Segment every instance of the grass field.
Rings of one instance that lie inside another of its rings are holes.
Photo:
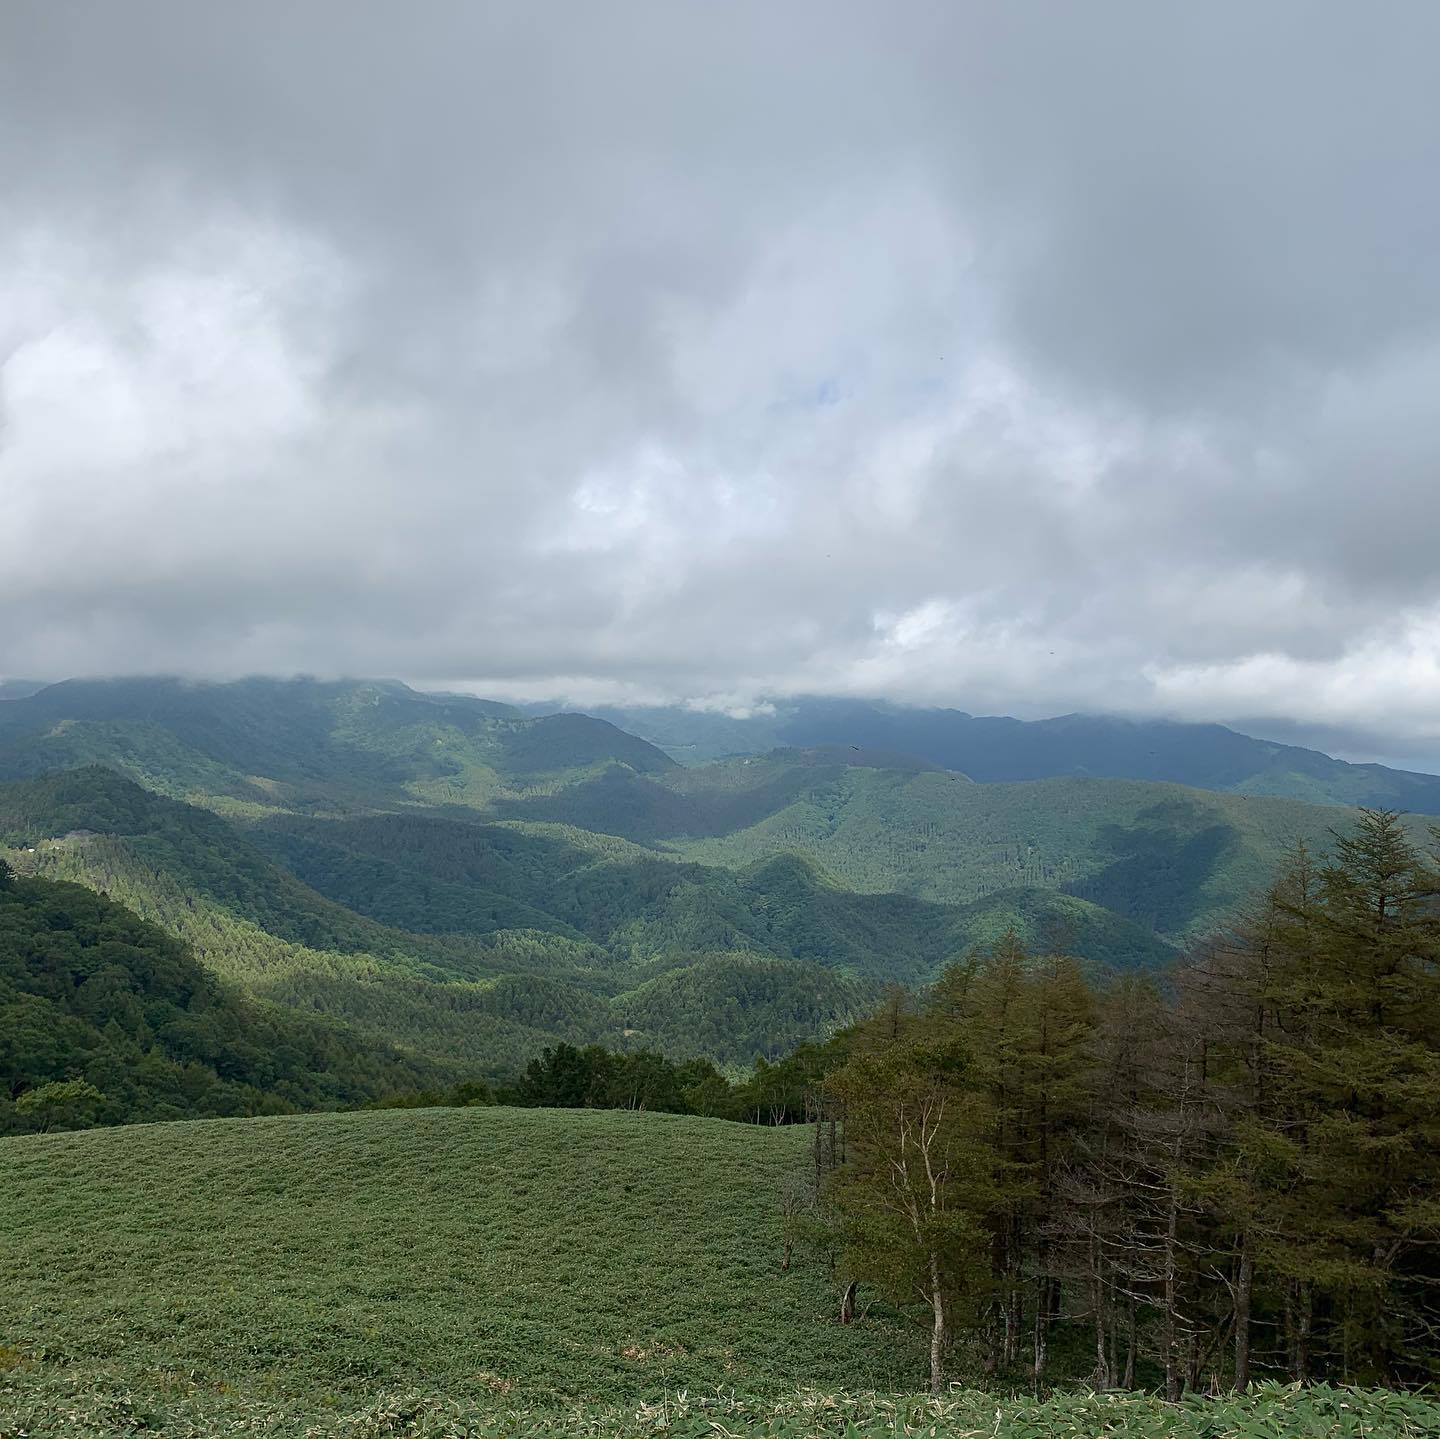
[[[850,1329],[832,1323],[829,1278],[818,1259],[780,1273],[777,1195],[784,1175],[804,1161],[804,1134],[685,1117],[614,1112],[477,1109],[368,1113],[127,1128],[0,1140],[6,1203],[0,1211],[0,1344],[51,1366],[112,1369],[142,1383],[166,1373],[283,1399],[359,1399],[419,1385],[461,1400],[495,1396],[613,1400],[725,1385],[773,1393],[799,1384],[890,1388],[910,1384],[922,1373],[918,1335],[874,1320]]]
[[[0,1439],[161,1434],[182,1439],[239,1434],[305,1439],[607,1433],[681,1436],[934,1434],[1012,1439],[1103,1434],[1184,1438],[1440,1435],[1440,1405],[1404,1396],[1271,1390],[1229,1407],[1172,1407],[1145,1396],[1067,1396],[1044,1403],[959,1392],[940,1403],[882,1396],[910,1390],[924,1373],[919,1332],[876,1310],[852,1328],[832,1323],[833,1299],[824,1261],[807,1255],[788,1273],[779,1272],[777,1188],[804,1160],[806,1135],[681,1117],[607,1112],[480,1109],[382,1112],[137,1127],[0,1140]]]

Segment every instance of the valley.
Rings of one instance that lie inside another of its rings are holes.
[[[979,783],[924,759],[837,742],[684,766],[649,743],[588,715],[527,716],[508,706],[386,684],[259,680],[217,685],[161,680],[71,682],[0,703],[0,846],[16,870],[101,890],[184,943],[210,973],[258,1001],[329,1019],[445,1071],[502,1080],[552,1040],[654,1048],[743,1068],[856,1018],[888,984],[923,985],[952,960],[1014,929],[1031,946],[1058,945],[1106,970],[1151,969],[1228,923],[1262,887],[1295,843],[1324,854],[1343,809],[1134,779],[1065,778]]]

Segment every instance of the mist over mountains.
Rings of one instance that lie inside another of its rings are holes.
[[[551,736],[560,733],[561,717],[581,713],[648,742],[687,767],[782,748],[850,747],[845,763],[904,768],[926,762],[983,783],[1065,777],[1122,778],[1167,781],[1195,788],[1440,814],[1440,775],[1334,758],[1318,749],[1250,736],[1223,725],[1078,714],[1031,720],[858,699],[805,696],[760,703],[737,714],[685,705],[563,706],[540,702],[513,705],[460,694],[427,694],[395,681],[358,683],[384,691],[392,704],[428,705],[430,714],[547,718]],[[170,678],[72,680],[53,685],[18,680],[0,681],[0,701],[31,700],[13,710],[0,708],[0,743],[19,741],[52,720],[145,724],[156,717],[183,733],[233,731],[237,713],[280,701],[280,707],[313,711],[321,696],[355,689],[356,682],[254,679],[225,684]],[[659,762],[632,747],[627,756],[643,770]],[[566,722],[573,736],[585,729],[572,719]]]
[[[774,702],[742,717],[678,706],[597,707],[588,711],[650,740],[687,765],[782,746],[848,745],[928,761],[985,783],[1069,776],[1163,780],[1204,789],[1440,813],[1440,776],[1336,759],[1318,750],[1251,737],[1221,725],[1076,714],[1029,721],[1001,716],[974,716],[958,710],[904,706],[860,700],[805,697]],[[548,706],[529,706],[531,712],[546,713]]]

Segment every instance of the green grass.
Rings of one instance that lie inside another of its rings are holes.
[[[1195,1399],[1172,1405],[1143,1394],[1065,1395],[1042,1401],[969,1389],[940,1398],[804,1391],[778,1399],[676,1393],[654,1402],[623,1405],[585,1404],[562,1407],[517,1405],[498,1395],[487,1402],[466,1402],[424,1394],[383,1395],[362,1406],[302,1416],[284,1404],[208,1393],[179,1375],[163,1393],[139,1395],[122,1384],[19,1376],[8,1384],[0,1377],[0,1439],[63,1434],[73,1439],[130,1439],[138,1430],[183,1439],[211,1439],[238,1433],[287,1439],[580,1439],[836,1439],[1099,1439],[1418,1439],[1440,1433],[1440,1406],[1424,1399],[1391,1393],[1323,1388],[1304,1391],[1267,1386],[1243,1398]]]
[[[780,1272],[777,1194],[784,1177],[805,1162],[806,1134],[670,1116],[607,1112],[484,1109],[386,1112],[146,1126],[0,1140],[6,1203],[0,1211],[0,1438],[114,1439],[142,1432],[187,1439],[243,1433],[282,1439],[455,1439],[495,1435],[826,1436],[843,1439],[900,1434],[1002,1439],[1105,1435],[1152,1439],[1412,1438],[1440,1433],[1440,1405],[1408,1396],[1266,1388],[1248,1400],[1168,1406],[1149,1396],[1072,1394],[1041,1401],[962,1390],[938,1402],[904,1396],[925,1373],[921,1332],[878,1307],[851,1328],[833,1322],[834,1297],[824,1260],[805,1254],[788,1274]]]
[[[504,1391],[520,1398],[626,1399],[724,1385],[774,1393],[798,1384],[902,1386],[922,1373],[917,1334],[883,1321],[849,1329],[835,1324],[827,1269],[817,1258],[781,1274],[777,1198],[784,1175],[805,1162],[805,1134],[689,1118],[624,1112],[478,1109],[386,1112],[134,1127],[0,1141],[7,1199],[0,1217],[0,1344],[62,1365],[112,1367],[135,1378],[182,1371],[203,1382],[304,1401],[425,1385],[466,1401]]]

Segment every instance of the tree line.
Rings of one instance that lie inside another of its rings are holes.
[[[394,1092],[368,1105],[372,1108],[464,1107],[497,1103],[522,1107],[618,1109],[692,1115],[766,1125],[798,1124],[813,1116],[813,1097],[839,1052],[834,1044],[805,1044],[775,1063],[759,1057],[747,1077],[733,1080],[707,1059],[676,1060],[653,1050],[615,1051],[600,1045],[577,1046],[561,1041],[531,1060],[514,1083],[494,1085],[471,1079],[448,1086]]]
[[[837,1256],[843,1276],[917,1309],[931,1332],[931,1386],[939,1391],[956,1347],[989,1372],[1047,1379],[1055,1339],[1086,1346],[1091,1381],[1104,1388],[1156,1381],[1172,1399],[1191,1389],[1247,1388],[1258,1375],[1399,1385],[1426,1383],[1440,1372],[1440,874],[1388,812],[1367,812],[1324,864],[1300,850],[1246,922],[1192,954],[1172,974],[1093,977],[1068,955],[1028,953],[1014,935],[950,968],[919,1001],[894,993],[879,1012],[837,1039],[819,1095],[841,1118],[839,1148],[818,1129],[809,1226]]]

